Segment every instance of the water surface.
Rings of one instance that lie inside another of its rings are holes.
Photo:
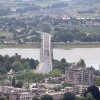
[[[67,62],[71,62],[70,63],[79,61],[80,57],[81,58],[85,60],[87,66],[92,66],[96,68],[97,69],[99,69],[100,59],[100,48],[76,48],[74,49],[69,50],[59,49],[53,49],[53,55],[54,59],[61,60],[63,58],[65,58]],[[19,53],[17,54],[21,55],[22,58],[32,58],[36,60],[39,60],[40,58],[40,49],[26,49],[10,48],[6,48],[4,49],[0,49],[0,54],[3,55],[3,56],[9,54],[7,55],[12,56],[16,54],[14,53]]]

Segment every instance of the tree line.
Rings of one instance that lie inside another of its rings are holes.
[[[32,5],[27,7],[21,8],[16,9],[16,12],[19,13],[26,13],[28,11],[36,11],[40,10],[40,7],[36,5]]]
[[[6,8],[4,8],[0,9],[0,16],[3,16],[8,15],[12,12],[10,8],[8,7]]]
[[[4,74],[10,71],[11,68],[14,72],[19,72],[24,70],[35,69],[39,62],[37,60],[26,58],[27,59],[23,58],[22,59],[18,56],[14,56],[10,57],[7,55],[4,56],[0,55],[0,74]]]
[[[52,8],[50,9],[55,8],[61,8],[69,6],[68,5],[68,4],[64,2],[59,2],[61,3],[57,3],[53,4],[50,6],[45,7],[45,9],[46,9],[50,8],[48,9]]]
[[[77,29],[73,28],[74,29],[57,29],[54,34],[52,40],[54,42],[76,42],[74,41],[83,42],[100,42],[100,35],[98,34],[87,34],[83,32],[81,32]]]

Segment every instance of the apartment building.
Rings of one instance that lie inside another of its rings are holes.
[[[69,67],[65,69],[65,81],[70,82],[68,83],[72,83],[76,85],[91,85],[95,84],[95,78],[96,78],[94,74],[93,73],[93,68],[91,67],[83,67],[71,66],[73,67]]]
[[[22,92],[18,93],[18,99],[21,100],[32,100],[33,96],[33,93],[31,92]]]
[[[32,98],[36,95],[34,94],[30,91],[26,92],[22,92],[14,91],[12,90],[9,96],[9,100],[32,100]]]

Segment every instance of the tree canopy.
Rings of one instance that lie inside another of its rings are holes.
[[[69,64],[64,58],[59,61],[60,60],[54,60],[53,58],[53,69],[58,69],[62,71],[64,74],[65,72],[65,68],[71,66],[70,62]]]
[[[42,98],[41,96],[41,100],[54,100],[52,96],[45,94],[47,95],[44,95]]]
[[[77,62],[77,66],[80,67],[86,67],[85,61],[82,59],[81,59]]]
[[[13,69],[14,72],[18,72],[29,69],[35,69],[39,62],[37,60],[26,58],[28,59],[22,58],[22,59],[16,56],[8,57],[10,56],[6,55],[4,56],[0,55],[0,74],[4,74],[9,71],[11,70],[9,69]]]
[[[60,70],[59,69],[55,69],[53,70],[50,72],[49,72],[48,76],[51,77],[61,77],[62,74]]]
[[[68,92],[64,94],[64,96],[63,100],[75,100],[76,99],[75,95],[69,92]]]
[[[99,88],[94,85],[88,87],[86,92],[84,94],[85,97],[87,97],[87,94],[90,93],[93,95],[94,99],[99,100],[100,94]]]
[[[86,96],[86,100],[94,100],[94,98],[92,94],[90,93],[89,92]]]
[[[68,29],[54,28],[56,29],[53,36],[52,41],[55,42],[72,42],[76,41],[81,42],[99,42],[100,40],[100,35],[98,34],[94,34],[96,33],[92,34],[89,34],[89,35],[84,32],[82,32],[75,28],[69,29]]]

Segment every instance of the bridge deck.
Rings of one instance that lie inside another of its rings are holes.
[[[52,69],[52,51],[51,40],[51,36],[48,34],[42,34],[42,40],[41,44],[40,57],[40,62],[38,67],[37,68],[37,72],[45,74],[46,73],[50,72]]]

